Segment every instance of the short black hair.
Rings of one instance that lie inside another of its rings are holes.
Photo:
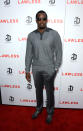
[[[46,20],[47,18],[47,13],[45,11],[41,10],[37,12],[36,15],[36,20],[38,17],[39,12],[40,13],[44,13],[46,16]]]

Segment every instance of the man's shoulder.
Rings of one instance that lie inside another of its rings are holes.
[[[55,36],[59,35],[58,31],[54,29],[50,28],[48,28],[52,35]]]
[[[33,35],[34,31],[33,31],[29,33],[28,36],[29,36]]]
[[[36,30],[33,31],[28,34],[28,38],[32,38],[35,31]]]
[[[48,30],[54,33],[58,33],[55,29],[49,28],[48,29]]]

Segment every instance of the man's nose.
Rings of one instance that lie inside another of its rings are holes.
[[[42,18],[40,22],[43,23],[44,21],[43,22]]]

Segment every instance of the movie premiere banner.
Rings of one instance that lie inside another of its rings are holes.
[[[28,36],[29,33],[37,28],[36,22],[35,21],[35,17],[36,13],[40,10],[43,10],[47,12],[48,18],[48,27],[52,28],[58,31],[61,37],[62,42],[63,46],[63,59],[62,64],[54,82],[55,98],[55,107],[66,108],[83,108],[82,100],[83,96],[82,97],[83,89],[82,85],[83,81],[83,76],[82,69],[83,65],[82,58],[83,53],[82,52],[83,44],[82,46],[83,41],[82,36],[82,26],[83,20],[82,16],[83,6],[83,1],[81,0],[28,0],[1,0],[0,3],[0,57],[0,103],[10,105],[36,106],[36,102],[35,89],[33,77],[31,69],[31,77],[32,81],[30,85],[27,81],[25,77],[25,62],[26,44]],[[44,87],[44,106],[46,106],[46,91]]]
[[[83,108],[83,102],[82,104],[83,94],[83,60],[82,62],[83,50],[83,32],[82,27],[83,29],[83,19],[82,15],[83,7],[83,1],[81,0],[67,0],[66,2],[65,19],[65,25],[64,38],[64,42],[63,59],[62,72],[61,83],[59,104],[59,107],[68,108]]]

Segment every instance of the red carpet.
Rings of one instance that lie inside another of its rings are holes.
[[[45,107],[42,113],[39,117],[38,119],[32,120],[32,118],[31,117],[35,110],[35,108],[33,107],[14,106],[2,105],[0,105],[0,131],[83,131],[83,110],[71,109],[55,109],[55,112],[53,117],[53,121],[50,125],[46,124],[46,121],[45,123],[47,112],[46,114],[46,109]]]

